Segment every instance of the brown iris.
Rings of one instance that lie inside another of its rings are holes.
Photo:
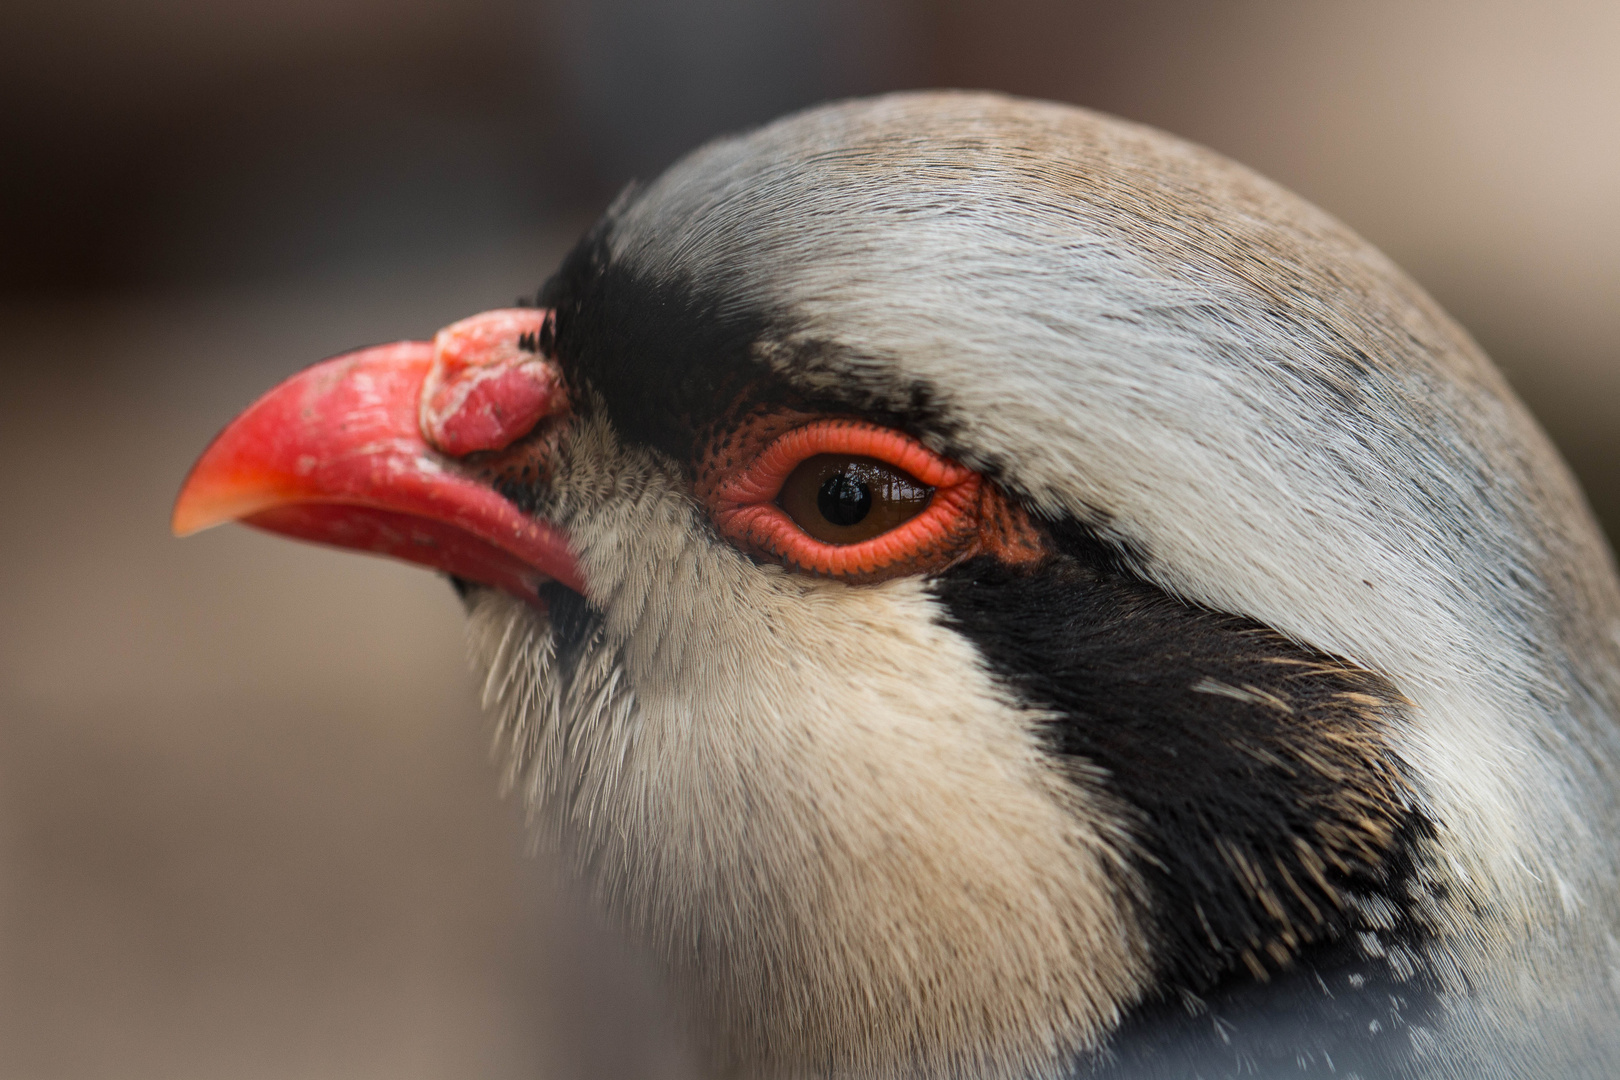
[[[935,489],[893,466],[874,458],[824,453],[802,461],[787,478],[775,502],[807,535],[828,544],[853,544],[876,537],[908,521],[927,508]]]

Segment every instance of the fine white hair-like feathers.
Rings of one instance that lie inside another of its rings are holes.
[[[1120,1020],[1119,1005],[1145,990],[1130,874],[1115,855],[1118,808],[1039,748],[1034,715],[999,688],[967,642],[941,625],[937,604],[913,578],[861,590],[757,566],[709,538],[672,468],[620,443],[604,423],[583,423],[564,448],[548,518],[566,525],[582,554],[591,602],[605,617],[566,658],[526,604],[489,590],[470,609],[476,654],[490,669],[487,697],[516,741],[515,771],[554,846],[570,854],[621,914],[697,987],[742,1063],[798,1062],[852,1075],[885,1075],[897,1060],[939,1074],[966,1063],[988,1075],[1027,1071],[1051,1060],[1074,1034],[1095,1041]]]

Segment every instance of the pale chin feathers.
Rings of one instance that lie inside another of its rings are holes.
[[[1112,798],[1045,750],[1036,729],[1044,717],[1013,699],[963,637],[945,625],[937,601],[917,578],[855,589],[754,564],[709,536],[651,456],[607,452],[601,430],[580,433],[594,465],[589,479],[560,469],[557,507],[580,546],[593,607],[567,598],[548,615],[493,589],[469,594],[470,648],[505,758],[507,785],[527,801],[541,845],[562,859],[617,921],[664,964],[673,988],[704,1017],[718,1063],[749,1075],[1021,1075],[1047,1071],[1098,1042],[1145,993],[1151,980],[1139,889],[1127,864],[1125,818]]]

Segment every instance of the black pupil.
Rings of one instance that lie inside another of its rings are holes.
[[[837,526],[848,526],[856,524],[866,518],[872,507],[872,493],[868,485],[846,472],[841,472],[828,477],[819,488],[817,495],[817,508],[828,522]]]

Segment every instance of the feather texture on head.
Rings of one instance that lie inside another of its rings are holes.
[[[1616,863],[1620,594],[1607,550],[1559,458],[1472,341],[1386,259],[1318,210],[1213,153],[1088,111],[982,94],[931,93],[833,104],[706,146],[615,203],[537,298],[547,335],[500,353],[560,404],[515,442],[431,460],[568,540],[536,590],[445,557],[434,563],[464,578],[475,658],[540,829],[693,1002],[717,1062],[752,1076],[1156,1075],[1313,1062],[1373,1075],[1586,1074],[1615,1050],[1620,884]]]

